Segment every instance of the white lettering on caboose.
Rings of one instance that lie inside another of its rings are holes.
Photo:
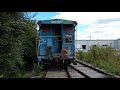
[[[58,20],[60,21],[51,21],[51,23],[62,23],[62,21]]]

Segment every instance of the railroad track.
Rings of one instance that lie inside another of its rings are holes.
[[[64,69],[61,67],[59,67],[55,66],[57,67],[52,67],[46,71],[45,72],[42,77],[43,78],[120,78],[120,77],[117,77],[108,73],[107,73],[104,71],[103,71],[100,69],[94,67],[89,64],[86,63],[78,60],[76,60],[77,64],[77,65],[72,64],[72,63],[68,66],[66,70],[62,70]]]
[[[68,71],[70,74],[71,78],[75,78],[76,77],[76,79],[78,75],[78,78],[118,78],[114,76],[99,69],[89,65],[85,63],[81,62],[77,60],[76,63],[77,61],[77,65],[70,64],[68,68]],[[73,73],[73,71],[74,70],[75,71],[77,71],[76,76],[74,75],[72,75],[76,73]],[[69,68],[70,70],[71,68],[74,69],[72,70],[71,74],[70,72]],[[78,73],[80,74],[77,74]]]
[[[67,73],[66,70],[63,70],[63,67],[59,67],[55,66],[57,67],[52,67],[47,70],[43,75],[42,78],[69,78]]]
[[[85,78],[85,77],[72,68],[70,67],[69,66],[66,70],[60,69],[62,70],[52,69],[47,70],[49,71],[44,72],[43,76],[40,78]]]
[[[86,78],[78,72],[72,68],[71,67],[67,67],[66,71],[65,69],[64,71],[63,67],[59,67],[55,66],[57,67],[51,67],[43,73],[42,77],[40,78]]]

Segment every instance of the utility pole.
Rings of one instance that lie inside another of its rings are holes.
[[[91,39],[91,33],[90,35],[90,41]]]

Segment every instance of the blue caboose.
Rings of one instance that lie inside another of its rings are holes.
[[[39,38],[38,47],[38,60],[39,62],[44,61],[51,61],[60,62],[64,60],[74,61],[75,59],[75,30],[76,32],[75,28],[77,24],[77,22],[75,21],[59,19],[53,19],[49,20],[42,20],[38,21],[39,28],[38,33]]]

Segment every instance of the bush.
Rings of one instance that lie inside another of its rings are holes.
[[[36,35],[35,21],[32,21],[25,16],[25,13],[21,12],[1,12],[0,15],[0,73],[3,74],[4,77],[17,77],[17,73],[26,68],[29,68],[25,66],[32,64],[35,61],[36,57],[36,47],[35,42],[37,34]]]
[[[78,51],[76,54],[76,55],[80,60],[84,59],[84,54],[83,56],[84,52],[82,51]]]
[[[90,47],[90,50],[86,51],[88,52],[79,51],[76,53],[76,57],[81,60],[83,60],[92,64],[100,68],[105,69],[105,70],[114,74],[120,75],[120,53],[119,53],[120,51],[118,51],[114,49],[110,46],[109,46],[105,48],[98,46],[94,47]]]
[[[44,68],[44,65],[40,64],[41,65],[38,65],[34,63],[33,65],[33,69],[36,73],[40,73]]]

